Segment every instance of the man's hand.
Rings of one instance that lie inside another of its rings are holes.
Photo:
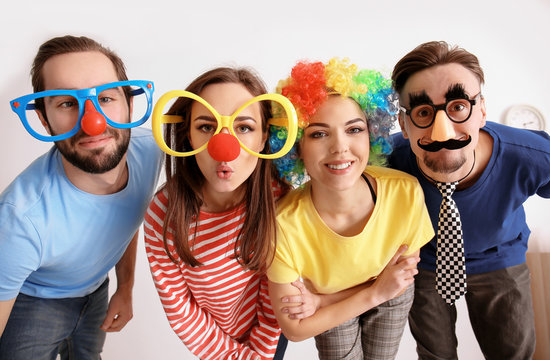
[[[100,328],[107,332],[118,332],[133,318],[132,295],[132,291],[134,283],[134,273],[136,257],[138,232],[136,232],[123,255],[115,267],[117,282],[117,289],[110,300],[106,318]]]
[[[131,290],[127,291],[117,290],[110,299],[106,317],[101,327],[102,330],[106,332],[118,332],[132,319],[133,315],[132,299]]]

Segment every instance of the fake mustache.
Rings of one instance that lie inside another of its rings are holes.
[[[429,144],[424,145],[420,143],[420,140],[417,141],[417,145],[422,149],[429,152],[436,152],[444,148],[450,150],[454,150],[462,148],[468,145],[472,141],[471,136],[468,136],[468,139],[464,140],[449,139],[449,140],[443,142],[435,141]]]

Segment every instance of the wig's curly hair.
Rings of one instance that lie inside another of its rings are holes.
[[[389,142],[389,132],[393,128],[398,116],[398,99],[397,94],[392,88],[392,82],[378,71],[367,69],[359,69],[347,59],[332,58],[328,63],[303,61],[296,64],[292,70],[289,78],[279,81],[277,92],[287,97],[295,107],[298,115],[299,128],[297,140],[290,152],[283,157],[274,160],[280,177],[293,186],[300,186],[308,180],[303,162],[299,157],[297,146],[303,133],[303,129],[308,126],[309,121],[329,95],[336,93],[351,98],[357,102],[366,115],[370,136],[370,147],[369,164],[382,166],[386,164],[386,157],[391,153],[392,148]],[[273,151],[278,151],[283,145],[286,138],[286,128],[270,126],[270,144]],[[277,116],[282,110],[275,106],[273,115]]]

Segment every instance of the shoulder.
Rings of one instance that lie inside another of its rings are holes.
[[[397,133],[393,134],[390,136],[390,140],[393,150],[393,152],[400,152],[409,149],[410,145],[409,144],[409,140],[405,138],[404,137],[401,131]]]
[[[482,129],[491,135],[495,141],[499,142],[504,151],[512,150],[529,151],[546,153],[550,154],[550,137],[547,132],[522,129],[516,128],[493,122],[487,122],[486,125]]]
[[[403,137],[403,135],[400,131],[399,133],[393,134],[390,139],[393,149],[392,153],[388,156],[388,164],[390,167],[408,172],[412,171],[414,167],[415,157],[411,149],[409,140]]]
[[[146,215],[145,222],[156,222],[162,224],[164,220],[166,214],[166,210],[168,205],[168,200],[167,193],[165,189],[161,189],[154,195],[149,205]]]
[[[305,187],[295,189],[286,194],[277,204],[277,219],[284,219],[300,210],[304,205],[310,193],[309,188],[309,183],[303,186]]]
[[[59,154],[54,146],[50,151],[38,158],[21,173],[15,179],[0,195],[0,229],[4,230],[13,238],[36,238],[45,224],[43,220],[48,216],[55,218],[54,210],[66,202],[62,197],[73,190],[64,184],[68,182],[63,179],[64,173],[61,169]]]
[[[150,129],[138,127],[132,129],[130,145],[128,149],[128,162],[131,166],[131,173],[133,177],[137,177],[144,188],[152,185],[156,186],[161,170],[163,162],[163,153],[157,145]]]
[[[22,172],[16,177],[0,195],[0,205],[2,208],[5,204],[9,204],[20,211],[33,207],[43,199],[44,193],[51,183],[61,176],[62,173],[59,168],[58,158],[59,154],[54,146],[52,149],[35,160]]]
[[[154,143],[154,138],[151,129],[150,129],[143,127],[135,127],[131,129],[131,138],[133,142],[148,142],[153,141]]]
[[[424,203],[424,198],[423,191],[419,183],[417,178],[404,172],[398,170],[387,168],[372,166],[368,166],[365,173],[371,176],[376,180],[378,196],[383,202],[393,202],[402,207],[403,204],[410,204],[420,202]]]
[[[140,153],[140,155],[151,155],[155,157],[162,155],[162,152],[156,143],[153,135],[151,130],[147,128],[141,127],[131,128],[131,137],[129,151],[136,151]]]
[[[418,182],[417,178],[413,176],[402,171],[390,168],[381,167],[377,166],[368,166],[365,173],[373,177],[378,181],[387,182],[402,182],[416,186]]]

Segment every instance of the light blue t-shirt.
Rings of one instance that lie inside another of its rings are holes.
[[[156,144],[150,130],[134,127],[127,155],[129,175],[127,186],[117,193],[108,195],[93,195],[77,188],[66,178],[61,157],[55,146],[48,152],[37,159],[14,180],[0,196],[0,300],[14,299],[20,292],[34,297],[49,298],[81,297],[92,293],[105,281],[108,273],[120,259],[140,225],[147,207],[155,191],[162,163],[162,153]]]

